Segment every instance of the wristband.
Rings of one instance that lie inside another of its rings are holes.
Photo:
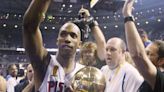
[[[124,19],[124,23],[128,22],[129,21],[134,21],[134,18],[131,16],[126,17]]]
[[[92,28],[95,26],[98,26],[99,25],[97,21],[94,20],[94,21],[89,24],[89,27]]]

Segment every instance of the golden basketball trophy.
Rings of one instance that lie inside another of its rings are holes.
[[[97,68],[91,66],[87,66],[83,68],[76,73],[72,82],[72,84],[73,92],[104,92],[106,83],[105,82],[105,78],[101,71]]]

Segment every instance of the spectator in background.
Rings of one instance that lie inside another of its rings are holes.
[[[26,76],[23,80],[19,81],[21,82],[15,86],[15,92],[22,92],[23,89],[30,83],[31,83],[31,82],[33,78],[34,72],[31,64],[30,63],[27,67],[27,71]]]
[[[138,29],[138,31],[140,35],[145,47],[147,47],[151,42],[151,41],[148,37],[148,36],[147,32],[143,29]]]
[[[139,88],[143,82],[144,80],[142,76],[139,73],[135,67],[128,63],[125,59],[126,47],[125,43],[122,39],[115,37],[113,38],[112,38],[107,41],[106,50],[106,65],[101,68],[102,71],[105,76],[106,80],[106,87],[105,92],[138,92]]]
[[[154,41],[146,47],[146,51],[147,55],[150,60],[156,67],[158,69],[163,73],[164,71],[164,42],[160,40],[156,40]],[[140,88],[140,92],[153,92],[153,91],[151,87],[147,82],[148,81],[144,81],[144,82]]]
[[[6,92],[7,87],[6,86],[6,81],[0,74],[0,92]]]
[[[96,65],[96,56],[97,52],[96,54],[97,47],[95,43],[93,42],[84,42],[84,43],[81,48],[80,51],[80,63],[84,65],[88,65],[87,66],[89,65],[92,66]]]
[[[101,66],[104,65],[105,62],[100,62],[99,58],[98,60],[97,52],[98,54],[97,49],[97,45],[93,42],[84,42],[84,43],[81,48],[80,51],[80,63],[87,66],[93,66],[99,68],[103,67]]]
[[[35,89],[34,83],[34,79],[33,78],[32,82],[27,85],[21,92],[36,92]]]
[[[19,82],[17,79],[17,75],[18,71],[16,65],[14,64],[10,64],[8,67],[8,74],[6,79],[7,81],[7,92],[14,92],[14,88]]]
[[[3,66],[4,68],[3,64],[0,64],[0,75],[3,75]]]
[[[140,36],[138,32],[135,24],[133,18],[132,12],[133,8],[133,3],[134,5],[135,0],[127,0],[124,5],[123,9],[122,13],[123,12],[125,27],[126,41],[127,39],[128,47],[129,51],[137,68],[140,73],[149,84],[153,90],[153,92],[164,92],[164,74],[156,68],[148,57],[150,57],[146,53],[144,45]],[[154,44],[154,46],[152,47],[159,46]]]
[[[162,72],[164,72],[164,41],[160,40],[155,40],[155,41],[148,45],[146,48],[147,55],[153,64]]]

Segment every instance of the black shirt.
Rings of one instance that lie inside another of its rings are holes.
[[[164,74],[157,69],[156,83],[155,84],[154,92],[164,92]]]
[[[147,81],[144,81],[140,87],[139,90],[139,92],[153,92],[152,88],[151,87],[148,83]]]

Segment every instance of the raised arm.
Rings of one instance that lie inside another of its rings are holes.
[[[100,60],[104,61],[105,57],[105,53],[106,49],[105,51],[106,41],[101,29],[100,28],[96,20],[95,22],[94,20],[93,24],[95,24],[91,27],[91,31],[93,35],[97,45],[97,56],[98,56]],[[90,14],[88,10],[83,8],[81,8],[79,12],[84,13],[85,11],[84,19],[86,16],[86,18],[90,16]]]
[[[48,52],[46,50],[43,45],[43,42],[41,32],[39,28],[39,27],[41,23],[44,19],[45,18],[45,14],[51,1],[52,0],[32,0],[30,5],[27,10],[24,16],[23,25],[23,43],[25,47],[26,53],[27,53],[29,57],[35,73],[34,76],[35,86],[35,90],[38,90],[44,78],[49,61],[47,57],[48,56]]]
[[[41,23],[44,19],[45,18],[45,14],[51,1],[52,0],[32,0],[30,5],[25,13],[23,23],[23,41],[25,48],[26,51],[30,58],[30,60],[35,71],[35,67],[39,66],[39,63],[43,63],[45,58],[46,58],[47,54],[47,52],[43,46],[43,42],[41,33],[39,27]]]
[[[156,75],[157,71],[155,67],[151,62],[146,54],[144,46],[138,32],[137,33],[137,29],[135,25],[134,21],[130,20],[125,22],[125,28],[126,38],[128,46],[128,48],[133,59],[135,63],[137,68],[139,71],[143,76],[149,83],[149,85],[150,83],[153,89],[154,87],[154,86],[156,79]],[[132,12],[133,6],[135,0],[126,0],[126,1],[123,8],[123,14],[125,18],[129,17],[129,16],[131,17],[132,16]]]
[[[95,26],[91,28],[93,34],[97,45],[97,54],[100,60],[104,61],[105,59],[105,53],[106,49],[105,51],[106,46],[105,48],[106,44],[106,41],[104,36],[99,26]]]

